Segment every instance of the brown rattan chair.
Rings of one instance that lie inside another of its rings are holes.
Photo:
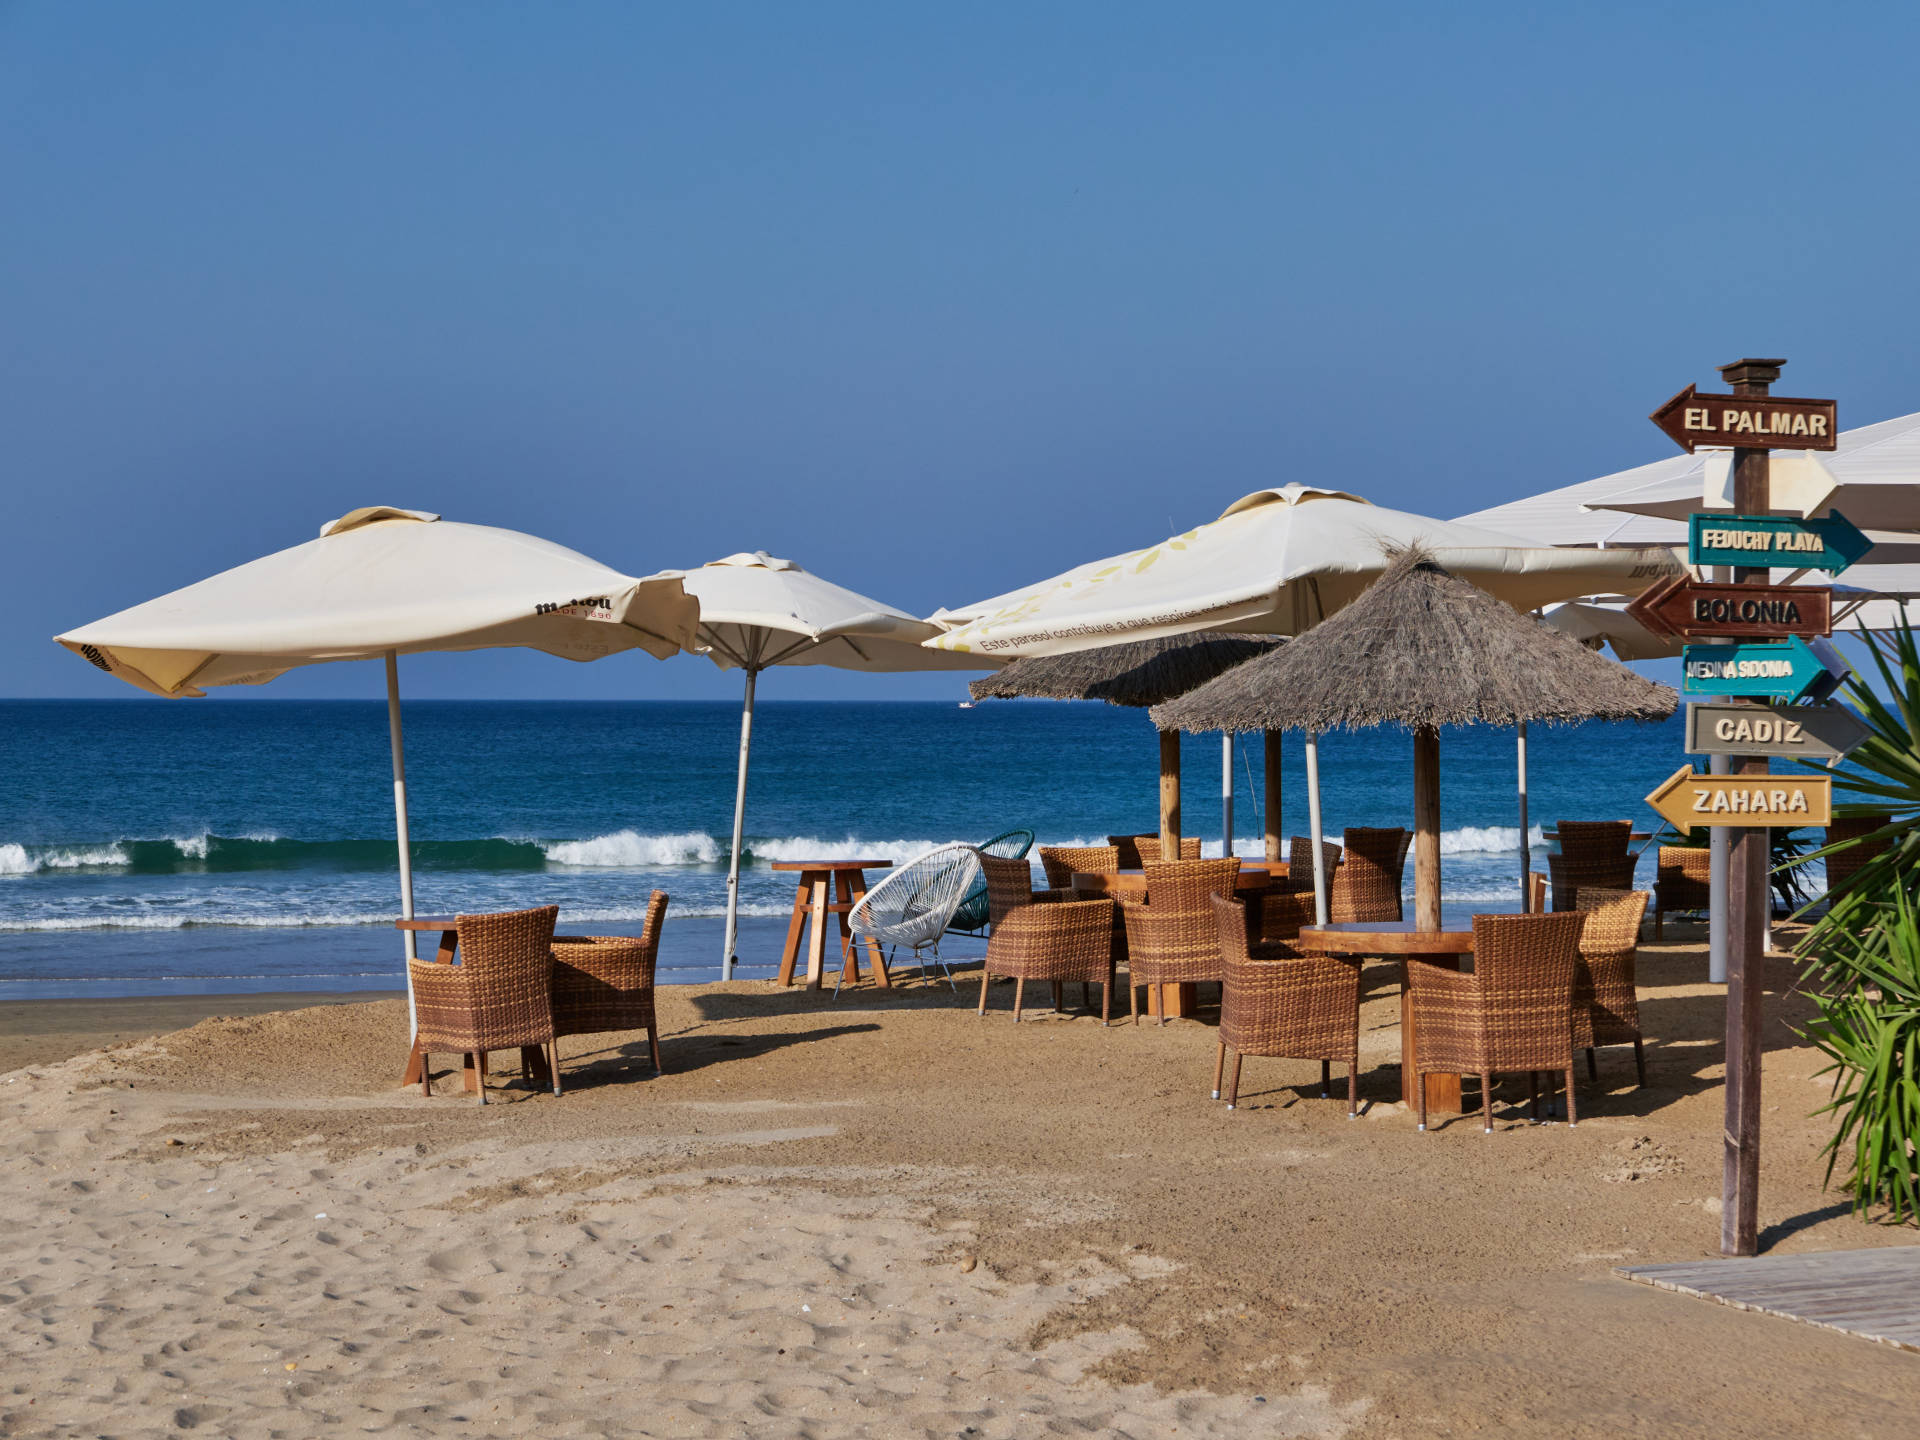
[[[1331,1062],[1340,1061],[1348,1067],[1350,1119],[1357,1113],[1357,1063],[1361,964],[1355,958],[1300,955],[1284,943],[1253,944],[1248,939],[1245,908],[1237,899],[1214,894],[1209,901],[1216,922],[1224,972],[1218,1045],[1212,1095],[1219,1100],[1226,1056],[1233,1051],[1233,1066],[1227,1094],[1227,1109],[1236,1109],[1242,1057],[1246,1055],[1322,1061],[1322,1097],[1329,1095]]]
[[[1836,818],[1826,828],[1826,845],[1832,845],[1847,841],[1855,842],[1825,858],[1826,892],[1829,903],[1844,891],[1861,869],[1890,848],[1891,840],[1887,837],[1867,843],[1862,838],[1892,825],[1893,816],[1885,813]]]
[[[666,891],[652,891],[640,937],[553,937],[552,1003],[556,1040],[562,1036],[645,1030],[656,1075],[663,1072],[655,1012],[655,967],[661,931],[669,901]]]
[[[1140,835],[1131,837],[1142,868],[1160,863],[1163,858],[1159,835]],[[1184,860],[1198,860],[1201,856],[1201,841],[1199,837],[1182,837],[1179,843],[1179,859]]]
[[[1575,973],[1572,1014],[1574,1047],[1585,1051],[1590,1079],[1598,1081],[1595,1047],[1629,1042],[1633,1045],[1637,1085],[1645,1086],[1644,1050],[1637,1000],[1635,964],[1641,923],[1652,894],[1646,891],[1605,890],[1591,885],[1580,891],[1581,910],[1586,915]]]
[[[1291,836],[1289,844],[1289,862],[1287,872],[1288,888],[1312,894],[1314,887],[1312,864],[1312,839],[1307,836]],[[1322,864],[1327,876],[1330,908],[1332,887],[1337,878],[1341,861],[1341,848],[1338,843],[1322,839]]]
[[[516,912],[457,916],[460,962],[452,965],[412,959],[407,963],[415,1004],[416,1045],[422,1056],[422,1095],[431,1095],[430,1052],[451,1051],[474,1056],[480,1105],[486,1104],[487,1052],[495,1050],[553,1045],[555,1033],[551,996],[553,961],[552,940],[558,909],[557,905]],[[557,1062],[551,1075],[555,1095],[562,1093]]]
[[[1060,1009],[1063,982],[1097,983],[1103,987],[1102,1025],[1109,1023],[1115,974],[1113,944],[1115,902],[1103,898],[1070,903],[1036,903],[1031,886],[1031,869],[1025,859],[1014,860],[982,854],[981,864],[988,883],[991,928],[982,974],[979,1014],[985,1016],[991,978],[997,974],[1015,979],[1014,1020],[1021,1019],[1025,982],[1029,979],[1051,981],[1055,1009]]]
[[[1638,856],[1630,851],[1631,823],[1627,821],[1590,822],[1560,821],[1557,825],[1559,851],[1548,856],[1553,911],[1579,910],[1578,891],[1584,885],[1607,889],[1632,890]]]
[[[1122,902],[1127,937],[1130,1009],[1134,1025],[1138,1023],[1138,993],[1141,986],[1224,980],[1217,927],[1208,896],[1233,893],[1240,865],[1237,857],[1149,864],[1146,868],[1147,902]]]
[[[1058,892],[1064,897],[1073,894],[1072,878],[1075,873],[1098,874],[1115,874],[1121,867],[1119,849],[1110,845],[1077,847],[1041,846],[1038,851],[1050,892]],[[1049,892],[1040,892],[1039,899]]]
[[[1261,896],[1258,944],[1262,946],[1291,946],[1303,927],[1313,923],[1315,914],[1314,897],[1310,891],[1288,891],[1269,887]]]
[[[1538,1115],[1540,1071],[1565,1074],[1568,1126],[1577,1123],[1574,1084],[1572,997],[1581,931],[1588,918],[1582,913],[1541,915],[1481,915],[1473,917],[1474,971],[1466,974],[1411,956],[1407,961],[1408,995],[1417,1017],[1414,1040],[1419,1129],[1427,1124],[1425,1074],[1435,1071],[1479,1075],[1484,1131],[1491,1133],[1491,1078],[1494,1073],[1527,1072],[1532,1086],[1534,1114]]]
[[[1404,862],[1411,835],[1405,828],[1355,828],[1344,830],[1344,858],[1335,872],[1329,892],[1329,920],[1334,923],[1403,921],[1402,884]]]
[[[1658,849],[1653,908],[1655,939],[1663,938],[1664,916],[1670,913],[1708,910],[1711,897],[1711,870],[1710,851],[1705,848],[1663,845]]]

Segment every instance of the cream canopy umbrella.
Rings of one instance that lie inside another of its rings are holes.
[[[926,649],[922,642],[939,633],[934,625],[818,577],[794,563],[759,551],[732,554],[682,574],[686,591],[700,602],[699,644],[717,666],[745,671],[744,693],[723,944],[722,980],[731,979],[737,932],[739,874],[757,675],[773,666],[824,665],[864,672],[993,669],[1001,662]]]
[[[581,662],[636,648],[662,659],[694,644],[699,609],[673,572],[636,580],[557,544],[511,530],[445,521],[428,512],[380,506],[357,509],[322,527],[319,538],[258,559],[54,638],[95,666],[155,695],[200,697],[212,686],[264,684],[296,666],[384,657],[403,916],[414,914],[397,659],[403,653],[523,646]],[[406,955],[415,956],[414,936],[407,932]]]

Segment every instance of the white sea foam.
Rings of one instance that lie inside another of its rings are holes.
[[[102,846],[51,849],[43,851],[34,857],[40,869],[70,869],[121,866],[130,864],[130,857],[118,842]]]
[[[1510,853],[1517,852],[1520,839],[1519,827],[1484,826],[1442,831],[1440,848],[1442,854]],[[1543,848],[1546,843],[1541,827],[1530,827],[1528,838],[1530,848]]]
[[[172,843],[178,852],[185,858],[199,860],[207,859],[211,837],[209,832],[203,832],[196,836],[188,837],[172,837]]]
[[[24,846],[16,843],[0,844],[0,875],[24,875],[36,872],[39,868],[38,862],[29,854]]]
[[[636,868],[717,863],[723,855],[715,838],[702,832],[647,835],[628,829],[584,840],[549,842],[541,846],[550,863],[586,868]]]

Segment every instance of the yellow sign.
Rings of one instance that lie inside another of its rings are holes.
[[[1772,775],[1717,776],[1696,774],[1690,766],[1678,770],[1646,798],[1647,802],[1683,835],[1695,827],[1771,827],[1827,826],[1831,819],[1831,778]]]

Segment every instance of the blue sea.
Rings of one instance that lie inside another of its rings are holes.
[[[227,698],[205,701],[0,702],[0,997],[391,987],[403,983],[385,705]],[[636,930],[652,888],[671,893],[662,979],[711,979],[717,974],[740,713],[727,702],[416,702],[404,706],[417,903],[422,914],[560,904],[564,930]],[[769,861],[858,854],[902,861],[933,845],[1030,827],[1044,843],[1099,843],[1107,833],[1156,829],[1157,745],[1145,713],[1090,703],[763,703],[757,708],[742,887],[742,975],[773,972],[793,891]],[[1471,728],[1443,736],[1444,895],[1449,916],[1514,907],[1519,893],[1513,733]],[[1589,724],[1530,736],[1534,868],[1545,869],[1538,829],[1561,818],[1657,820],[1641,798],[1685,760],[1679,719],[1654,726]],[[1323,736],[1320,746],[1325,827],[1411,824],[1411,741],[1402,731]],[[1221,845],[1221,748],[1218,736],[1186,738],[1184,829]],[[1242,743],[1235,764],[1237,854],[1260,854],[1261,753],[1257,743]],[[1284,825],[1290,834],[1308,827],[1302,747],[1287,738]]]

